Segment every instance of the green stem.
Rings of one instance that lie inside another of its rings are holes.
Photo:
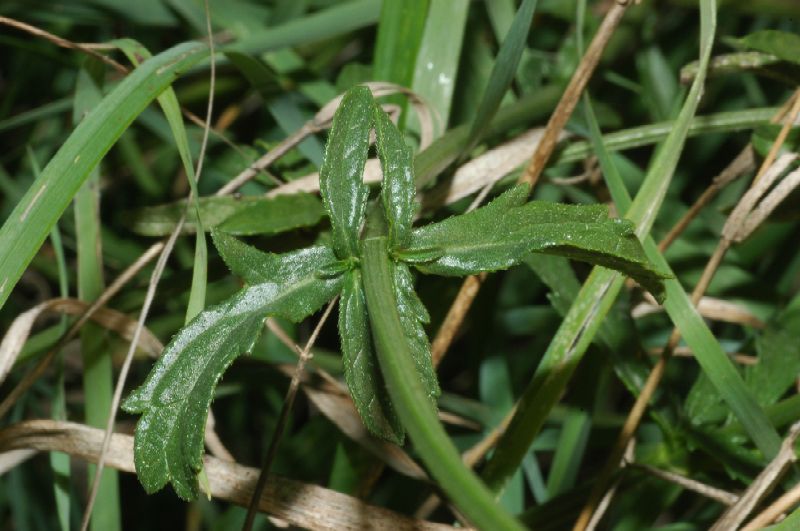
[[[382,373],[393,404],[417,451],[431,474],[463,514],[478,528],[498,530],[522,529],[521,525],[498,505],[490,491],[464,464],[456,448],[439,422],[437,415],[418,379],[414,377],[416,371],[398,313],[393,276],[393,264],[388,256],[385,236],[364,239],[362,258],[363,281],[370,321]]]

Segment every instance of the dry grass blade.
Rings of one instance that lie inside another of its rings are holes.
[[[752,145],[748,145],[740,153],[728,166],[714,178],[709,186],[693,204],[690,208],[659,243],[659,250],[663,252],[680,236],[689,224],[711,201],[723,188],[755,167],[755,154]]]
[[[638,468],[654,476],[665,480],[697,493],[703,496],[714,500],[726,506],[731,506],[739,500],[739,495],[705,484],[682,475],[667,471],[644,464],[634,463],[628,463],[628,466]]]
[[[537,149],[545,129],[539,127],[530,130],[478,156],[459,167],[451,178],[426,193],[422,198],[424,209],[434,209],[442,205],[450,204],[495,183],[525,163],[530,157],[531,149]],[[559,142],[567,135],[562,133],[556,138]]]
[[[23,348],[37,319],[44,314],[50,312],[61,313],[69,315],[83,315],[89,307],[88,303],[75,299],[52,299],[41,303],[18,316],[12,323],[0,344],[0,384],[4,380]],[[114,332],[123,338],[130,341],[133,336],[136,322],[121,312],[106,308],[100,308],[91,315],[91,319],[105,328]],[[161,352],[162,344],[149,330],[144,329],[138,346],[149,355],[156,356]]]
[[[702,297],[699,301],[697,307],[698,312],[704,317],[711,320],[739,324],[756,328],[764,328],[765,323],[746,308],[739,304],[712,297]],[[652,301],[646,301],[637,305],[632,309],[631,313],[634,318],[639,318],[656,313],[664,311],[663,307]]]
[[[800,482],[779,498],[747,524],[743,527],[741,531],[755,531],[770,525],[774,522],[782,515],[788,512],[800,503]]]
[[[711,528],[711,531],[725,531],[733,529],[738,529],[757,504],[767,496],[788,469],[797,459],[794,449],[794,444],[800,434],[800,423],[795,423],[791,428],[781,447],[780,451],[751,484],[734,505],[724,512]]]
[[[444,531],[453,527],[413,519],[366,503],[356,498],[314,485],[281,478],[273,477],[268,480],[266,488],[258,503],[258,509],[298,527],[319,530],[360,530],[364,529]],[[0,452],[26,449],[63,452],[90,462],[97,462],[104,433],[100,430],[69,422],[33,419],[0,429]],[[205,456],[204,467],[208,477],[212,496],[243,506],[249,502],[258,473],[257,469]],[[107,465],[122,471],[133,473],[135,469],[133,461],[133,437],[121,434],[113,434],[107,457]]]

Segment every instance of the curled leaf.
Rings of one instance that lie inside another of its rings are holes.
[[[359,233],[364,217],[369,190],[363,182],[362,177],[369,147],[369,135],[373,120],[373,111],[374,103],[369,88],[358,86],[349,90],[345,95],[334,117],[325,152],[325,156],[320,172],[320,191],[331,223],[334,251],[341,260],[358,255],[358,243]]]

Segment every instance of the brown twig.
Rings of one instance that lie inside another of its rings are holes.
[[[629,0],[618,0],[610,8],[570,80],[559,102],[551,116],[541,140],[530,162],[519,179],[519,183],[528,183],[533,189],[553,152],[560,134],[563,130],[595,69],[610,38],[613,34],[622,18],[630,2]]]

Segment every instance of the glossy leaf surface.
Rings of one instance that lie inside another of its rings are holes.
[[[388,236],[390,249],[408,244],[411,234],[411,227],[414,213],[415,187],[413,169],[413,154],[411,148],[405,144],[403,136],[387,115],[378,105],[374,105],[376,140],[377,149],[381,164],[383,175],[382,189],[381,194],[388,226]]]
[[[374,435],[401,445],[404,438],[404,430],[391,403],[382,378],[373,346],[360,270],[356,269],[349,272],[345,278],[339,303],[339,330],[346,383],[363,423]]]
[[[171,481],[177,494],[186,500],[196,497],[198,490],[196,477],[202,464],[204,426],[215,387],[225,369],[242,353],[250,349],[260,333],[265,316],[279,316],[296,322],[311,314],[336,295],[341,285],[341,277],[322,279],[317,274],[317,268],[335,261],[332,251],[322,246],[280,255],[270,254],[236,245],[222,237],[221,253],[235,271],[248,271],[247,280],[253,282],[223,304],[203,311],[176,335],[167,346],[143,385],[131,394],[122,405],[126,411],[143,414],[137,426],[134,451],[137,474],[147,492],[155,492]],[[261,263],[255,269],[249,269],[257,257]]]
[[[414,290],[412,275],[407,265],[402,263],[394,263],[394,285],[400,322],[406,337],[416,370],[415,376],[419,378],[432,404],[436,407],[438,398],[441,392],[431,358],[430,343],[422,325],[430,320],[428,312]]]
[[[373,119],[373,109],[374,105],[371,93],[367,87],[358,86],[349,90],[345,95],[334,117],[325,152],[325,156],[320,172],[320,190],[324,204],[330,218],[333,240],[333,246],[337,256],[342,259],[357,256],[359,231],[364,218],[369,189],[363,182],[362,176],[369,145],[369,135]]]
[[[200,198],[198,207],[205,231],[216,227],[230,234],[239,235],[274,234],[301,227],[311,226],[317,224],[325,212],[318,198],[310,194],[298,194],[277,196],[273,198],[259,197],[245,197],[215,196]],[[144,208],[137,213],[133,225],[134,232],[146,236],[165,236],[171,233],[186,208],[185,200],[172,203]],[[197,230],[196,215],[191,208],[188,213],[188,218],[183,228],[183,233],[192,233]]]
[[[520,186],[508,191],[488,205],[469,213],[425,226],[414,231],[410,247],[398,254],[424,272],[445,275],[465,275],[508,268],[516,264],[529,252],[541,252],[564,256],[621,271],[635,279],[658,298],[663,294],[662,275],[652,269],[634,232],[634,226],[627,220],[608,219],[606,207],[600,205],[574,206],[535,201],[524,203],[527,192],[525,187]]]

